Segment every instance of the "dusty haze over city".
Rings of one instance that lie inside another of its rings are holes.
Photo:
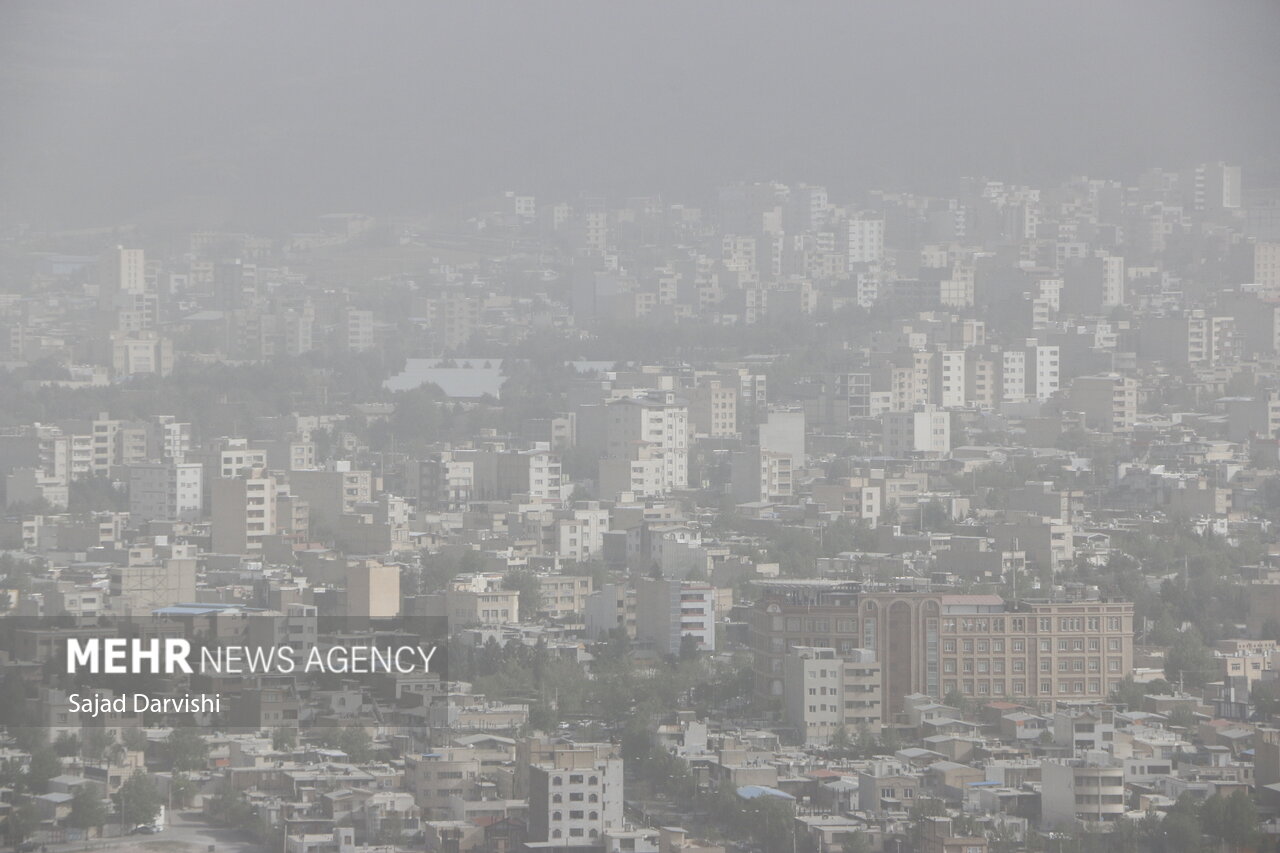
[[[954,853],[1277,853],[1280,849],[1280,0],[734,0],[603,2],[427,0],[0,0],[0,846],[21,853]]]
[[[144,2],[80,3],[11,1],[0,7],[0,212],[6,220],[76,225],[183,216],[211,226],[236,221],[279,227],[296,215],[343,210],[421,212],[511,187],[534,193],[705,194],[720,183],[745,179],[822,182],[841,192],[881,186],[919,191],[966,174],[1031,181],[1081,174],[1131,174],[1149,165],[1226,158],[1261,176],[1280,177],[1275,81],[1280,78],[1280,15],[1274,2],[1132,2],[1030,3],[1007,0],[947,3],[542,3]]]

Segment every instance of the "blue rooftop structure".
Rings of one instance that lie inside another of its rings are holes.
[[[762,796],[766,796],[793,801],[796,798],[779,789],[767,786],[751,785],[747,785],[738,788],[736,792],[741,797],[748,800],[755,799]]]

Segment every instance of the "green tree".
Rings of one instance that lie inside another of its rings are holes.
[[[246,827],[251,825],[255,816],[253,808],[229,781],[224,781],[217,789],[209,802],[208,813],[215,823],[223,826]]]
[[[507,573],[504,577],[503,585],[505,589],[519,592],[518,606],[521,618],[532,618],[543,610],[543,600],[540,580],[535,573],[526,569],[516,569]]]
[[[831,749],[841,756],[846,756],[851,752],[853,744],[846,726],[841,725],[831,734],[830,745]]]
[[[694,661],[698,659],[699,653],[699,642],[697,638],[690,634],[685,634],[681,638],[678,655],[679,661]]]
[[[1189,794],[1184,793],[1160,822],[1158,842],[1161,848],[1182,853],[1203,850],[1203,832],[1197,804],[1194,798]]]
[[[5,822],[5,828],[9,841],[15,848],[25,840],[39,828],[41,818],[33,803],[27,803],[11,811]]]
[[[897,729],[892,726],[883,726],[879,742],[879,752],[882,754],[894,754],[901,746],[901,740]]]
[[[793,850],[794,836],[794,802],[771,796],[759,796],[746,802],[743,809],[743,821],[751,839],[767,850],[773,851]]]
[[[1184,683],[1191,687],[1199,687],[1211,680],[1217,671],[1216,662],[1213,652],[1204,642],[1199,631],[1193,627],[1179,633],[1170,646],[1166,654],[1164,671],[1167,679],[1174,684]]]
[[[969,712],[971,704],[969,700],[959,691],[954,689],[947,692],[943,699],[943,704],[957,709],[961,716],[966,716]]]
[[[342,729],[338,747],[347,754],[352,763],[362,763],[370,760],[372,741],[366,729],[361,726],[351,726]]]
[[[106,822],[108,814],[104,803],[90,785],[81,785],[76,790],[72,799],[70,812],[67,821],[70,826],[85,830],[98,829]]]
[[[201,770],[206,768],[209,749],[208,744],[197,730],[189,727],[175,727],[171,732],[165,744],[165,752],[171,768],[177,771]]]
[[[148,739],[144,731],[139,728],[128,728],[123,729],[121,738],[124,745],[127,750],[137,752],[145,752],[148,746]]]
[[[80,749],[79,739],[73,734],[64,730],[55,739],[53,743],[53,748],[56,754],[61,757],[68,757],[76,755]]]
[[[297,732],[295,728],[287,726],[281,726],[272,730],[272,748],[277,751],[284,752],[289,752],[296,748],[297,742]]]
[[[1120,704],[1124,704],[1129,710],[1137,710],[1142,707],[1145,696],[1150,695],[1163,695],[1172,694],[1172,688],[1165,679],[1156,679],[1150,682],[1142,683],[1136,682],[1130,674],[1118,683],[1112,694],[1112,700]]]
[[[1235,850],[1251,846],[1258,836],[1259,828],[1257,811],[1252,799],[1245,791],[1237,790],[1227,798],[1218,793],[1201,803],[1199,814],[1203,832]]]
[[[62,765],[54,749],[47,746],[42,746],[33,752],[28,767],[26,780],[29,790],[35,793],[45,793],[50,780],[61,773]]]
[[[1186,729],[1192,729],[1196,724],[1196,719],[1195,714],[1188,705],[1178,705],[1171,710],[1167,716],[1168,721],[1170,725]]]
[[[867,832],[857,831],[850,833],[846,833],[841,840],[841,849],[842,853],[873,853],[873,847]]]
[[[153,779],[144,771],[138,768],[121,786],[115,797],[118,812],[124,825],[129,826],[151,823],[159,813],[162,801]]]
[[[178,808],[184,808],[189,805],[197,790],[197,784],[192,778],[183,773],[173,773],[170,782],[170,789],[174,806]]]
[[[383,845],[397,845],[402,842],[404,831],[404,820],[397,814],[392,814],[380,821],[376,835],[375,843]]]
[[[106,729],[99,727],[84,728],[81,743],[81,754],[86,761],[96,763],[102,761],[108,748],[115,742],[112,736]]]
[[[1280,691],[1272,684],[1258,680],[1251,689],[1250,698],[1258,714],[1265,716],[1271,716],[1280,712]]]

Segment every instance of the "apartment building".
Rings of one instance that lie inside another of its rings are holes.
[[[639,447],[653,446],[662,451],[662,469],[664,491],[688,488],[688,462],[689,440],[687,403],[670,391],[650,391],[643,396],[626,398],[607,405],[605,454],[607,458],[635,460]]]
[[[474,454],[467,451],[437,451],[420,460],[411,460],[406,467],[406,495],[418,501],[419,508],[426,509],[454,511],[464,509],[474,498],[476,475]]]
[[[347,571],[347,626],[349,630],[367,628],[371,623],[395,619],[400,614],[400,566],[388,565],[375,560],[360,560],[351,562]]]
[[[944,457],[951,450],[950,425],[950,414],[931,405],[922,405],[911,411],[899,411],[887,412],[882,416],[883,428],[883,452],[887,457],[904,457],[919,454]]]
[[[212,547],[215,552],[233,554],[261,554],[263,547],[264,539],[276,533],[276,480],[263,469],[255,468],[240,476],[219,477],[213,481],[212,496],[212,518],[211,523]]]
[[[603,833],[623,827],[624,786],[623,761],[608,744],[579,744],[575,745],[557,745],[546,753],[538,753],[538,760],[528,767],[529,788],[528,839],[535,842],[549,842],[553,849],[580,847],[600,849]]]
[[[357,512],[358,505],[371,503],[373,499],[373,483],[372,472],[365,470],[352,470],[349,463],[339,462],[330,470],[296,470],[288,472],[288,481],[290,492],[309,504],[313,523],[318,522],[328,525],[334,525],[342,514]]]
[[[476,574],[457,576],[444,594],[445,608],[451,629],[471,625],[489,625],[494,626],[519,622],[519,591],[502,589],[502,576],[495,574]]]
[[[626,584],[614,584],[610,583],[592,593],[585,602],[584,611],[587,638],[594,640],[608,639],[609,633],[617,629],[624,629],[629,639],[635,639],[637,630],[636,621],[636,591]]]
[[[195,521],[200,519],[203,509],[203,484],[204,468],[200,463],[150,462],[129,465],[129,516],[138,521],[167,520]]]
[[[731,476],[734,499],[739,503],[790,499],[794,492],[794,461],[791,454],[767,450],[754,445],[731,455]]]
[[[1046,827],[1068,826],[1081,827],[1104,825],[1122,819],[1127,809],[1123,766],[1110,764],[1109,756],[1094,754],[1090,758],[1041,762],[1041,791],[1042,825]]]
[[[738,433],[737,410],[738,388],[714,377],[708,377],[697,382],[689,391],[689,421],[693,432],[697,435],[715,438],[730,437]]]
[[[684,636],[692,636],[701,650],[714,651],[716,647],[715,624],[715,588],[706,583],[665,579],[643,578],[637,584],[636,620],[638,641],[651,644],[658,653],[669,655],[679,654]]]
[[[592,594],[592,579],[588,576],[582,576],[551,574],[538,575],[541,597],[542,610],[554,618],[561,618],[574,614],[584,614],[588,597]]]
[[[195,559],[173,558],[152,564],[116,566],[111,568],[109,589],[111,605],[119,617],[140,617],[155,609],[196,600],[197,565]]]
[[[457,797],[472,798],[481,773],[481,753],[476,750],[458,747],[438,748],[430,753],[405,755],[405,782],[426,819],[448,819],[452,818],[451,799]]]
[[[826,745],[840,729],[854,730],[864,726],[873,731],[879,730],[881,720],[880,669],[873,653],[867,650],[854,650],[842,657],[830,648],[794,647],[784,660],[784,701],[786,721],[795,728],[807,745]]]
[[[1115,374],[1076,377],[1072,382],[1066,403],[1067,410],[1083,413],[1086,427],[1104,433],[1126,433],[1132,431],[1136,421],[1137,409],[1137,383],[1133,378]]]
[[[557,512],[554,529],[557,554],[566,560],[584,561],[599,555],[603,547],[604,537],[610,526],[610,512],[596,501],[581,501],[574,504],[572,509]]]
[[[899,713],[904,696],[919,692],[939,699],[953,691],[979,699],[1009,697],[1051,711],[1060,701],[1102,700],[1133,668],[1133,604],[1126,602],[1019,602],[1015,605],[993,595],[961,595],[925,592],[894,592],[865,588],[861,583],[800,579],[756,582],[763,592],[749,619],[758,699],[780,704],[784,693],[784,659],[793,647],[828,647],[841,656],[866,648],[880,659],[884,714]]]

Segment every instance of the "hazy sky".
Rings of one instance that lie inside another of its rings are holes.
[[[745,177],[821,182],[837,191],[872,186],[923,188],[965,173],[1037,180],[1082,172],[1129,177],[1142,167],[1224,158],[1245,164],[1247,174],[1276,184],[1280,113],[1280,2],[1115,0],[1111,2],[637,2],[633,3],[503,2],[20,2],[5,0],[0,15],[0,218],[44,224],[109,224],[201,206],[215,220],[269,222],[324,211],[394,212],[435,208],[506,187],[565,197],[583,190],[698,196],[718,183]]]

